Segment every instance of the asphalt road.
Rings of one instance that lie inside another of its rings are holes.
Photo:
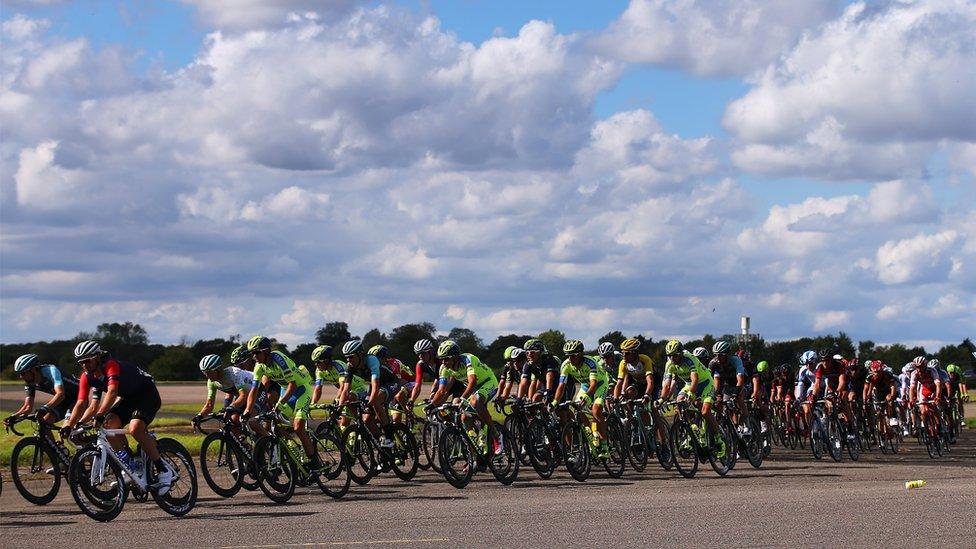
[[[364,487],[354,485],[346,498],[336,502],[313,489],[300,489],[289,504],[273,505],[258,492],[244,492],[229,500],[215,497],[200,478],[201,496],[193,512],[183,519],[171,518],[151,503],[128,502],[120,517],[105,526],[80,515],[65,485],[53,503],[45,507],[32,506],[19,497],[6,471],[0,505],[0,538],[4,547],[62,547],[80,544],[96,547],[131,547],[396,546],[439,547],[468,545],[537,547],[652,546],[874,546],[905,547],[932,546],[975,547],[976,538],[976,431],[967,431],[948,457],[932,461],[918,445],[908,443],[899,456],[865,455],[860,462],[813,461],[807,454],[778,449],[759,471],[742,462],[727,478],[719,478],[707,466],[691,481],[651,466],[641,475],[629,470],[619,481],[598,473],[585,483],[577,483],[562,472],[545,482],[525,468],[514,486],[502,487],[487,473],[479,475],[466,490],[455,490],[434,473],[421,471],[411,483],[381,477]],[[926,487],[906,491],[905,480],[926,479]]]

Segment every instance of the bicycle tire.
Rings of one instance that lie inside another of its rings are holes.
[[[51,502],[58,494],[61,482],[61,470],[58,464],[58,458],[53,449],[49,447],[38,437],[25,437],[17,442],[11,453],[10,463],[12,480],[18,492],[29,502],[35,505],[45,505]]]
[[[619,478],[623,475],[627,458],[628,452],[624,442],[623,426],[618,417],[608,418],[606,427],[607,435],[607,443],[610,453],[610,457],[603,460],[604,468],[611,478]]]
[[[835,417],[828,418],[827,429],[828,453],[835,462],[841,462],[843,455],[843,447],[846,437],[843,427]]]
[[[588,479],[591,470],[590,463],[590,452],[589,443],[583,431],[583,427],[575,421],[569,421],[564,427],[560,441],[564,446],[564,459],[566,468],[572,478],[577,481],[582,482]]]
[[[416,442],[410,429],[402,424],[391,424],[389,434],[393,442],[393,448],[386,452],[390,467],[398,478],[405,481],[411,480],[416,474],[419,467],[419,453]]]
[[[254,454],[255,463],[258,471],[258,480],[261,491],[275,503],[286,503],[294,493],[297,482],[297,473],[286,448],[277,438],[269,435],[260,438],[255,445]]]
[[[240,453],[234,445],[228,441],[222,432],[217,431],[209,434],[202,440],[200,452],[200,463],[202,476],[207,484],[214,493],[223,498],[228,498],[237,494],[242,487],[246,473]],[[219,475],[222,471],[227,477]]]
[[[496,480],[503,485],[511,485],[517,478],[520,466],[519,449],[513,435],[504,425],[493,421],[489,430],[489,448],[488,466]],[[496,439],[500,440],[501,447],[499,452],[493,447]]]
[[[764,459],[759,422],[752,416],[750,415],[745,418],[745,422],[751,434],[741,437],[743,453],[745,453],[748,461],[753,468],[760,468]]]
[[[109,457],[105,463],[101,463],[101,450],[94,446],[88,446],[78,451],[74,456],[69,467],[68,480],[69,489],[78,507],[86,516],[100,522],[109,522],[120,514],[128,496],[128,487],[123,478],[120,466]],[[98,483],[92,484],[93,469],[104,468],[105,474]],[[101,489],[104,484],[108,490]]]
[[[542,480],[550,478],[556,469],[558,462],[555,445],[557,441],[553,440],[542,421],[538,420],[529,423],[526,433],[525,443],[532,467]]]
[[[635,471],[640,472],[644,471],[648,462],[648,456],[650,449],[643,426],[638,422],[636,418],[632,418],[628,424],[625,433],[625,438],[628,442],[627,446],[628,450],[627,454],[629,462]]]
[[[439,458],[444,477],[450,485],[458,489],[464,489],[470,482],[477,467],[474,450],[464,434],[455,425],[447,425],[439,438]]]
[[[439,436],[442,424],[432,421],[428,421],[423,427],[421,440],[424,454],[431,468],[437,473],[442,474],[438,453],[438,448]]]
[[[161,438],[156,441],[157,448],[161,459],[174,470],[174,478],[169,490],[162,495],[156,490],[151,490],[150,492],[154,500],[163,511],[173,516],[184,516],[193,509],[197,500],[198,490],[198,485],[195,467],[192,457],[183,445],[174,439],[170,438]],[[153,467],[147,463],[146,467]]]
[[[697,437],[691,429],[690,424],[683,420],[678,420],[673,423],[671,427],[671,450],[675,467],[681,476],[685,478],[693,478],[697,472],[699,465],[699,446]],[[687,460],[691,463],[683,463],[683,460]]]
[[[813,457],[817,460],[821,460],[826,450],[827,441],[826,430],[819,416],[814,415],[811,422],[810,435],[810,447]]]
[[[352,481],[359,485],[366,485],[377,473],[377,457],[369,434],[361,425],[349,425],[343,435],[343,447],[349,459],[349,470]]]
[[[351,484],[351,477],[349,473],[349,462],[342,443],[334,431],[328,430],[315,435],[313,441],[319,460],[322,464],[322,468],[315,478],[320,490],[334,499],[340,499],[348,492]]]

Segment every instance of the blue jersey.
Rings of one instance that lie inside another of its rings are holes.
[[[35,371],[39,375],[40,379],[31,384],[25,385],[25,393],[32,398],[35,396],[37,390],[53,395],[58,387],[62,388],[65,394],[65,402],[74,403],[77,398],[79,385],[78,379],[73,376],[63,376],[57,366],[49,364],[40,366]]]

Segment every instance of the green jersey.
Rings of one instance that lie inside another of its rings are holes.
[[[447,383],[449,379],[455,379],[466,385],[468,377],[472,374],[476,376],[475,384],[479,387],[487,385],[498,385],[497,379],[491,368],[481,362],[475,355],[468,353],[461,354],[454,370],[442,365],[440,369],[439,375],[441,383]]]
[[[608,383],[609,376],[606,370],[595,357],[585,356],[578,368],[572,364],[569,359],[564,360],[561,366],[560,373],[560,383],[565,383],[571,378],[575,379],[583,385],[588,385],[589,383],[604,384]]]
[[[306,370],[300,369],[293,360],[288,357],[282,352],[276,350],[271,352],[270,359],[267,364],[259,363],[255,364],[253,372],[254,385],[260,384],[263,376],[267,376],[272,381],[282,386],[282,390],[289,382],[294,382],[298,388],[310,389],[312,381],[310,376]]]
[[[331,360],[332,367],[324,369],[317,367],[315,377],[315,386],[320,386],[324,384],[330,384],[338,388],[348,380],[350,383],[350,390],[354,393],[359,393],[368,391],[368,387],[366,381],[362,378],[353,374],[349,373],[347,364],[339,360]]]

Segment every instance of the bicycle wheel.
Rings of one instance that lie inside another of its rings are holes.
[[[624,442],[625,438],[623,426],[618,417],[607,418],[607,442],[610,454],[609,458],[603,460],[605,469],[610,476],[614,478],[620,478],[623,474],[628,453],[628,449]]]
[[[352,481],[360,485],[366,485],[377,473],[377,461],[375,452],[369,435],[361,425],[350,425],[343,434],[343,446],[349,458],[349,471]]]
[[[419,465],[419,453],[416,442],[411,431],[404,424],[392,424],[389,433],[394,447],[387,452],[387,457],[391,461],[390,465],[395,475],[402,480],[410,480],[415,476]]]
[[[827,441],[826,431],[819,416],[814,415],[812,421],[810,432],[810,447],[813,457],[818,460],[822,459],[824,453],[826,449]]]
[[[758,469],[762,464],[764,458],[762,437],[759,422],[751,415],[745,418],[744,422],[749,430],[749,434],[742,437],[742,448],[751,466]]]
[[[505,417],[504,426],[509,432],[513,441],[516,445],[517,454],[521,465],[527,466],[531,465],[524,443],[525,438],[524,434],[525,424],[514,414]]]
[[[342,442],[331,429],[323,432],[316,434],[313,440],[317,454],[322,466],[315,478],[316,482],[321,490],[334,499],[339,499],[347,493],[351,484],[351,478],[349,472],[348,458],[344,454]]]
[[[637,420],[633,418],[628,423],[624,439],[627,441],[627,454],[629,462],[636,472],[641,472],[645,470],[648,460],[649,446],[643,426],[639,424]]]
[[[528,455],[533,468],[541,478],[547,479],[552,476],[558,463],[558,457],[555,450],[556,441],[551,437],[542,421],[538,420],[529,423],[525,435],[525,443]]]
[[[207,485],[219,496],[226,498],[231,497],[238,493],[243,483],[245,473],[240,455],[233,443],[229,442],[221,432],[214,432],[207,435],[201,443],[200,458],[201,472]]]
[[[122,510],[128,494],[128,487],[123,478],[121,468],[112,458],[103,459],[99,448],[91,446],[79,450],[72,459],[68,474],[68,484],[74,500],[84,514],[97,521],[106,522],[113,520]]]
[[[852,461],[858,461],[862,442],[860,434],[855,427],[848,435],[845,440],[847,447],[848,454]],[[853,440],[850,438],[853,437]]]
[[[583,427],[574,421],[569,421],[563,429],[561,441],[565,449],[565,464],[568,471],[574,479],[581,482],[587,479],[591,470],[590,463],[590,452],[589,443],[583,431]]]
[[[681,475],[686,478],[693,478],[698,470],[699,462],[699,447],[697,437],[691,428],[690,424],[683,420],[677,420],[672,425],[670,430],[671,446],[671,453],[673,457],[673,462],[676,468]]]
[[[463,433],[456,426],[448,425],[443,430],[440,437],[438,450],[441,468],[447,481],[455,488],[462,489],[466,487],[474,475],[476,468],[475,452]]]
[[[50,502],[55,498],[59,491],[61,480],[61,472],[54,450],[45,445],[38,437],[26,437],[17,442],[12,451],[10,464],[12,479],[17,490],[26,500],[36,505],[44,505]]]
[[[729,426],[719,423],[719,432],[716,436],[721,438],[724,442],[725,452],[720,455],[721,451],[718,448],[717,440],[713,446],[713,450],[709,452],[709,461],[713,469],[718,475],[723,476],[727,475],[734,467],[736,462],[735,451],[735,446],[736,436]],[[760,462],[761,464],[761,446],[759,449]],[[755,436],[751,437],[755,440]]]
[[[254,456],[255,464],[258,471],[258,480],[261,491],[270,499],[276,503],[283,503],[288,501],[294,493],[297,479],[294,465],[288,455],[287,451],[275,436],[263,436],[255,443]]]
[[[659,463],[664,470],[670,470],[674,465],[671,442],[670,427],[667,421],[662,418],[662,423],[659,428],[656,424],[653,428],[653,435],[655,439],[655,453]]]
[[[503,485],[509,485],[513,483],[518,475],[520,463],[518,445],[510,431],[503,425],[493,421],[489,430],[489,441],[490,454],[488,460],[488,466],[495,478]]]
[[[439,434],[441,430],[441,424],[433,421],[428,421],[423,427],[421,439],[424,454],[431,468],[438,473],[442,473],[438,455],[438,444]]]
[[[195,468],[192,458],[184,446],[173,438],[161,438],[156,443],[161,459],[173,474],[173,479],[169,490],[164,494],[160,495],[158,490],[150,490],[151,495],[159,507],[167,513],[176,516],[183,516],[193,509],[197,500],[198,486]],[[154,467],[150,463],[145,467]]]
[[[843,446],[846,436],[843,427],[836,418],[832,417],[828,419],[827,428],[827,443],[828,451],[832,459],[836,462],[840,462],[843,455]]]
[[[898,453],[903,439],[903,434],[901,424],[890,428],[888,443],[889,448],[892,454]]]

